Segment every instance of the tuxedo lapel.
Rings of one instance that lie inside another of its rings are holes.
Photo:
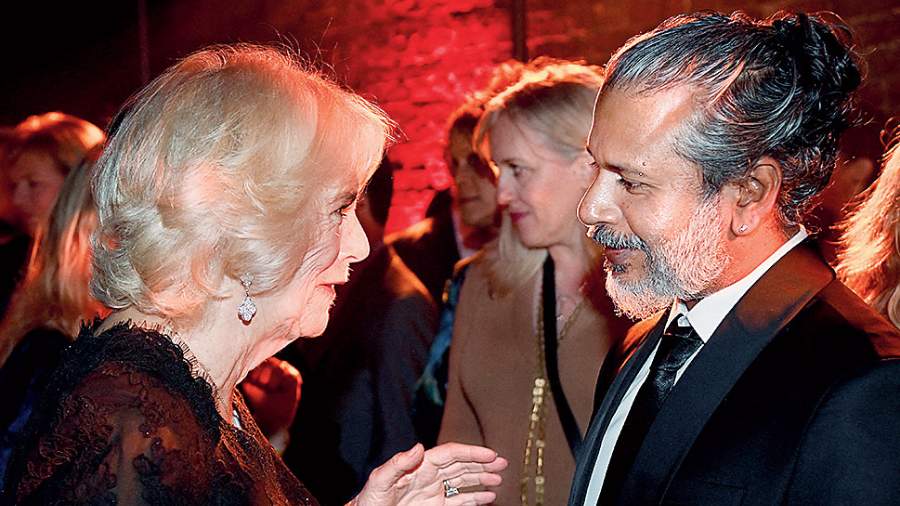
[[[650,330],[645,337],[636,335],[633,346],[624,345],[623,360],[604,363],[600,375],[600,381],[609,376],[607,367],[620,368],[609,386],[591,421],[577,462],[572,489],[570,493],[569,505],[581,505],[584,500],[604,434],[616,409],[640,368],[657,344],[662,334],[668,312],[664,311],[659,315],[655,325],[649,326]],[[597,389],[604,387],[599,383]]]
[[[652,424],[623,487],[620,504],[656,504],[664,495],[681,462],[716,409],[737,381],[764,348],[778,333],[815,295],[834,279],[834,274],[816,254],[801,245],[790,252],[770,269],[745,295],[726,317],[678,381]]]

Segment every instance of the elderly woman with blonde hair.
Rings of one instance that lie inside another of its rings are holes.
[[[325,328],[336,285],[346,282],[349,265],[368,255],[368,243],[354,212],[356,200],[382,155],[392,125],[377,108],[305,68],[284,53],[264,47],[242,45],[209,49],[193,54],[163,73],[124,107],[98,165],[94,186],[100,226],[95,242],[93,294],[114,311],[106,320],[83,332],[64,357],[30,423],[29,433],[9,469],[7,499],[20,504],[76,503],[169,504],[316,504],[302,484],[291,474],[256,426],[235,386],[248,372],[297,337],[319,335]],[[375,470],[354,504],[482,504],[494,500],[493,492],[462,492],[460,488],[478,484],[497,485],[506,462],[487,448],[450,444],[427,451],[418,445]]]
[[[583,378],[595,378],[609,349],[625,331],[624,322],[616,317],[603,291],[602,251],[588,239],[575,211],[595,172],[587,163],[585,145],[591,125],[593,103],[602,81],[601,69],[567,61],[540,59],[527,65],[519,79],[489,101],[475,131],[474,144],[498,173],[497,200],[503,211],[499,237],[472,260],[461,288],[450,350],[447,396],[438,442],[455,441],[487,445],[512,458],[508,478],[497,491],[497,505],[564,504],[568,495],[578,447],[591,415],[594,385]]]
[[[840,242],[837,271],[842,280],[864,300],[892,322],[896,327],[900,328],[900,126],[895,131],[884,157],[883,169],[877,180],[861,197],[856,207],[842,225],[843,232]]]

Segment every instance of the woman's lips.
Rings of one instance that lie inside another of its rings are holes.
[[[511,222],[514,224],[518,222],[522,219],[527,215],[527,213],[521,212],[510,212],[509,214]]]

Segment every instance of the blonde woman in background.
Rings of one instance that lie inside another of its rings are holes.
[[[86,155],[92,148],[101,144],[105,138],[103,132],[93,124],[79,118],[59,112],[51,112],[46,114],[31,116],[3,135],[0,150],[0,169],[3,173],[0,180],[6,187],[0,196],[9,198],[9,209],[4,211],[4,220],[16,228],[15,234],[7,237],[5,245],[0,238],[0,259],[7,263],[0,270],[0,319],[5,312],[9,295],[24,275],[25,264],[32,241],[38,227],[46,222],[61,186],[67,175],[82,163]]]
[[[498,204],[504,209],[499,237],[472,261],[461,289],[450,350],[449,386],[438,442],[454,440],[491,446],[510,458],[508,476],[498,490],[496,504],[565,504],[576,462],[573,455],[588,424],[594,395],[593,383],[583,378],[595,378],[608,351],[624,332],[624,322],[616,318],[603,291],[601,250],[586,237],[584,228],[575,216],[579,200],[593,179],[593,170],[588,166],[584,148],[591,124],[593,103],[602,80],[600,69],[571,62],[541,59],[529,64],[519,80],[490,100],[476,128],[474,143],[498,171]]]
[[[15,127],[11,144],[4,154],[12,190],[12,201],[32,238],[38,226],[45,222],[56,200],[57,195],[67,175],[81,164],[90,150],[104,142],[105,136],[99,128],[85,120],[59,112],[52,112],[41,115],[31,116]]]
[[[90,295],[91,259],[90,237],[97,225],[97,217],[90,191],[90,178],[92,163],[89,159],[66,176],[48,221],[36,228],[35,240],[25,277],[14,293],[10,308],[0,328],[0,387],[5,399],[0,405],[0,485],[11,453],[63,350],[77,336],[83,321],[90,321],[109,312]]]
[[[842,280],[864,300],[900,329],[900,147],[900,128],[896,128],[885,155],[882,172],[870,188],[864,192],[858,205],[843,224],[843,233],[840,243],[841,248],[837,270]]]

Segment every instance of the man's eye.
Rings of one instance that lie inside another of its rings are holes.
[[[641,189],[644,186],[643,183],[637,182],[633,182],[625,179],[620,176],[617,180],[618,183],[625,188],[629,192]]]

